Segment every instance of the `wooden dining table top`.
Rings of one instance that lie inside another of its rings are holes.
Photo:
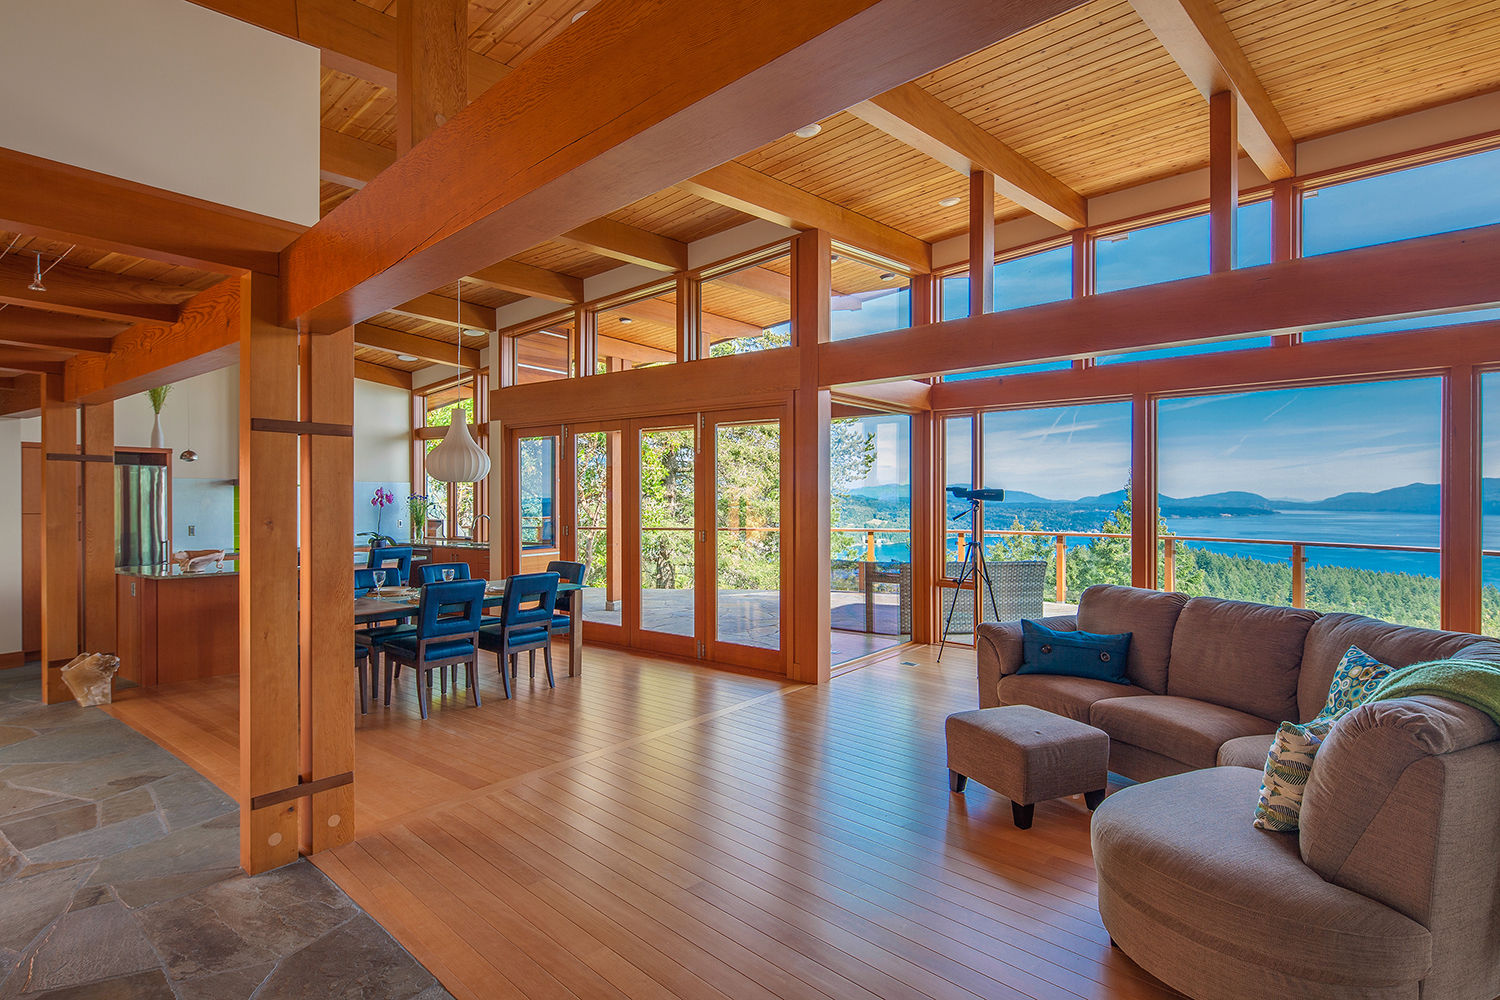
[[[354,618],[356,624],[393,620],[413,616],[420,605],[420,591],[416,589],[391,587],[382,597],[368,596],[356,597],[354,601]],[[500,604],[505,598],[505,587],[501,585],[491,589],[487,587],[482,604],[487,608]],[[571,594],[583,589],[582,585],[577,583],[559,582],[557,589],[559,595]]]

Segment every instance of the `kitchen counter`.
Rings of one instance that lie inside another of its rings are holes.
[[[232,560],[226,559],[223,569],[218,569],[211,566],[206,570],[187,572],[177,565],[139,566],[116,567],[116,576],[130,576],[156,580],[177,579],[196,580],[214,576],[238,576],[237,565]]]
[[[117,569],[117,653],[121,659],[119,675],[146,687],[236,673],[239,669],[239,624],[240,614],[238,573],[227,560],[224,569],[184,574],[177,566],[124,567]]]

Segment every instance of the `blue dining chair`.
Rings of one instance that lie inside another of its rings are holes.
[[[496,653],[506,697],[511,698],[511,678],[516,677],[518,653],[529,651],[531,655],[531,676],[535,677],[535,650],[543,649],[549,686],[555,687],[551,657],[550,634],[559,577],[556,573],[519,574],[508,579],[499,624],[482,627],[479,632],[479,647]]]
[[[443,570],[454,570],[454,580],[466,580],[471,579],[471,572],[468,563],[459,562],[457,563],[440,563],[436,564],[424,563],[418,567],[419,576],[423,586],[434,583],[443,582]]]
[[[588,567],[584,562],[560,561],[550,561],[546,568],[547,572],[559,574],[559,583],[582,584]],[[550,629],[553,634],[567,632],[571,625],[571,619],[569,614],[558,614],[554,613]]]
[[[363,596],[375,588],[373,570],[368,568],[354,568],[354,596],[358,598]]]
[[[412,549],[408,546],[384,546],[369,548],[366,567],[372,570],[381,569],[387,571],[386,585],[401,585],[407,583],[410,578],[412,558]]]
[[[477,683],[477,656],[484,581],[470,580],[431,584],[422,589],[415,632],[381,640],[380,648],[385,660],[385,704],[389,706],[395,670],[404,665],[412,667],[416,677],[418,703],[421,719],[428,719],[432,670],[459,664],[465,664],[468,685],[476,708],[481,703]]]
[[[369,647],[356,642],[354,646],[354,662],[359,684],[360,710],[362,715],[367,715],[369,711],[370,695],[366,670],[370,652]]]

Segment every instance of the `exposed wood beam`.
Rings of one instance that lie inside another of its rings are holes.
[[[23,255],[11,254],[0,259],[0,302],[50,312],[122,322],[175,322],[180,314],[180,303],[194,296],[192,290],[140,280],[113,273],[46,261],[45,292],[35,292],[28,289],[34,277],[34,261]]]
[[[1289,131],[1214,0],[1131,0],[1132,6],[1205,99],[1220,90],[1232,89],[1237,95],[1239,138],[1242,147],[1269,180],[1281,180],[1295,175],[1295,143]]]
[[[687,244],[645,230],[606,218],[600,218],[568,231],[558,238],[559,241],[628,263],[668,272],[684,270],[688,267]]]
[[[455,345],[375,325],[363,323],[355,326],[355,342],[359,345],[396,354],[406,354],[434,364],[454,364],[458,360],[460,352]],[[480,366],[480,352],[472,348],[461,348],[462,367],[471,369]]]
[[[0,371],[54,375],[62,375],[69,356],[66,352],[9,346],[0,346]]]
[[[1236,265],[1240,149],[1235,108],[1237,103],[1233,91],[1223,90],[1215,93],[1209,98],[1210,108],[1210,209],[1209,213],[1210,235],[1210,272],[1232,270]]]
[[[191,0],[199,5],[319,48],[325,66],[391,89],[397,88],[397,19],[353,0]],[[476,95],[488,89],[511,71],[505,64],[471,51],[466,54],[470,93]]]
[[[790,228],[825,230],[835,239],[925,272],[931,270],[931,247],[928,243],[736,162],[730,161],[699,174],[677,186],[699,197]]]
[[[64,382],[65,399],[87,403],[100,403],[231,365],[238,359],[243,308],[247,308],[241,287],[249,277],[230,278],[200,293],[183,306],[181,320],[171,325],[140,324],[116,336],[113,350],[108,355],[72,358],[67,365]]]
[[[573,229],[788,133],[1076,7],[1081,0],[834,0],[802,5],[746,5],[735,0],[654,0],[650,3],[604,4],[590,11],[590,31],[566,31],[298,239],[283,255],[285,316],[302,318],[309,332],[333,333],[431,289]],[[901,259],[930,266],[928,244],[903,236]],[[691,44],[661,46],[664,37],[691,39]]]
[[[39,411],[41,403],[41,376],[26,374],[4,379],[4,385],[0,387],[0,415],[16,417],[21,416],[29,416]]]
[[[512,293],[535,297],[566,304],[576,304],[584,299],[584,279],[511,260],[506,260],[480,269],[468,276],[467,280]]]
[[[495,329],[496,323],[494,309],[469,302],[462,302],[461,311],[458,301],[433,293],[428,293],[392,307],[388,311],[406,316],[456,327],[462,322],[463,327],[487,331]]]
[[[43,312],[12,306],[0,311],[0,343],[17,346],[36,347],[73,352],[107,353],[111,348],[112,338],[128,326],[118,322]]]
[[[0,148],[0,227],[32,235],[212,271],[227,273],[250,270],[276,275],[280,266],[279,253],[303,231],[303,227],[8,149]]]
[[[1224,272],[827,344],[820,347],[820,377],[828,384],[881,381],[1055,359],[1075,358],[1264,334],[1500,305],[1500,287],[1493,279],[1500,267],[1500,224],[1468,230]],[[1220,357],[1214,362],[1231,367],[1234,360]]]
[[[851,107],[851,113],[900,141],[967,177],[977,169],[994,174],[996,193],[1068,231],[1087,226],[1087,201],[1075,190],[920,87],[909,83]]]
[[[862,409],[889,412],[916,413],[932,409],[933,384],[913,379],[857,386],[833,391],[832,398],[836,402]]]
[[[369,362],[356,359],[354,363],[354,378],[410,391],[412,387],[412,378],[409,372],[389,368]]]
[[[396,155],[394,150],[350,136],[324,127],[321,131],[320,150],[320,179],[354,188],[362,187],[395,161]]]
[[[397,24],[396,144],[398,155],[403,155],[467,105],[467,76],[461,55],[467,51],[468,29],[468,0],[425,0],[397,5]]]

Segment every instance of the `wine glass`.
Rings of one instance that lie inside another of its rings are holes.
[[[455,569],[451,568],[442,568],[441,573],[443,582],[453,582],[455,575]]]
[[[380,596],[386,577],[386,571],[378,569],[373,571],[372,575],[375,585],[376,596]]]

